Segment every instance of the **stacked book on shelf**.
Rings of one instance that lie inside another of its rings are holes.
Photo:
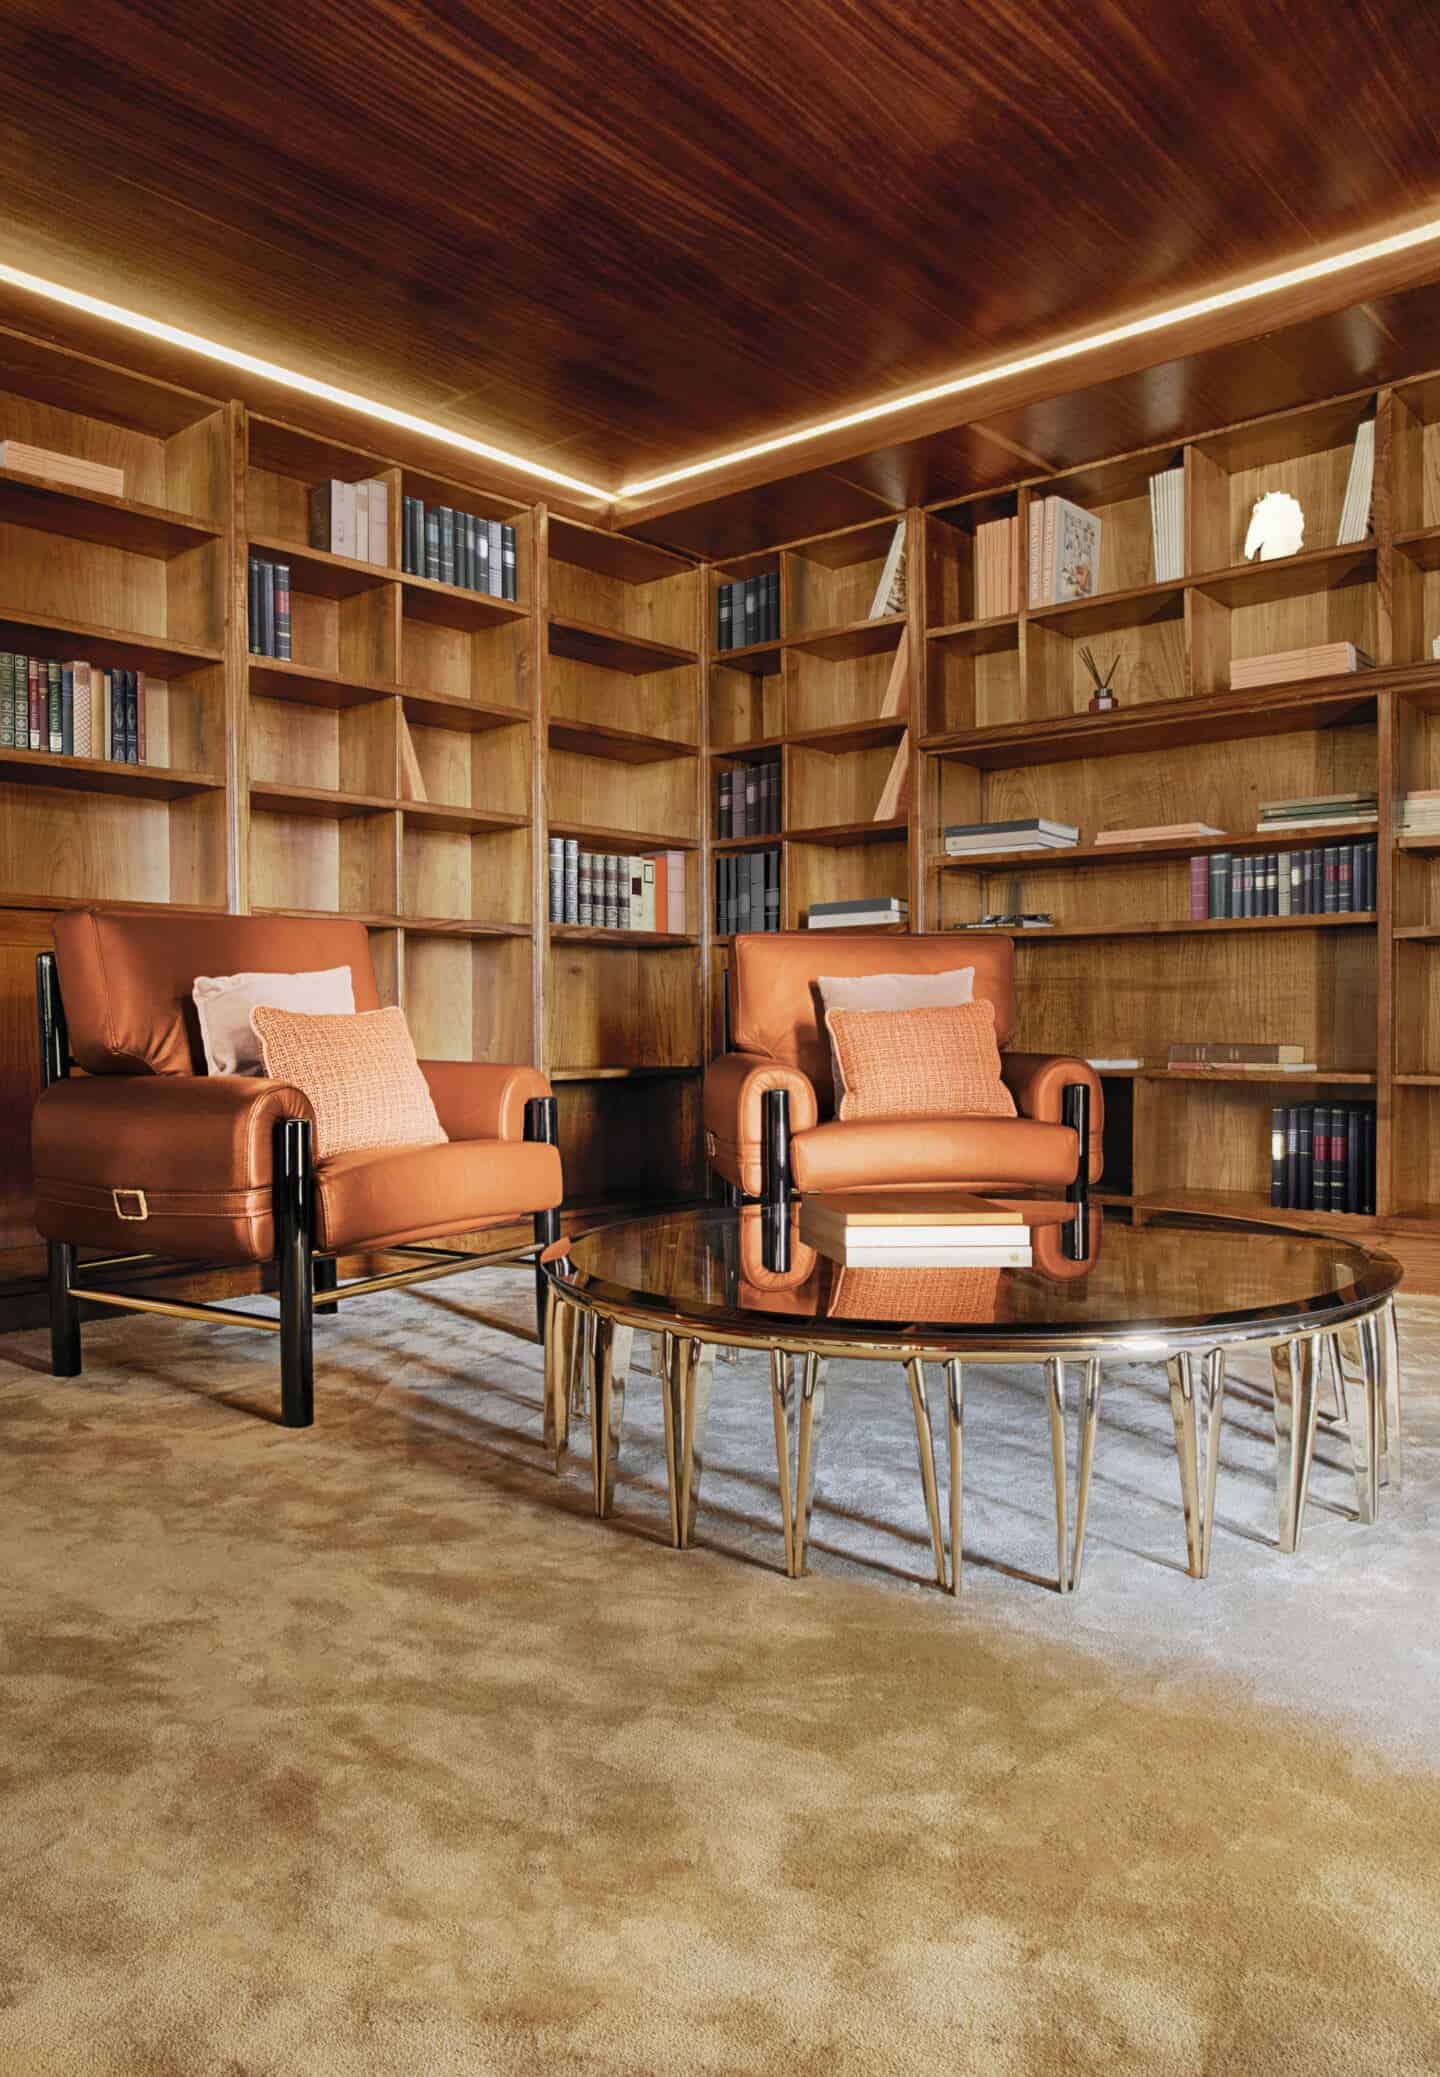
[[[807,927],[813,930],[830,928],[845,929],[908,926],[910,911],[909,901],[899,897],[851,898],[829,902],[810,903],[807,916]]]
[[[1426,836],[1440,834],[1440,789],[1412,790],[1396,803],[1396,833],[1403,836]]]
[[[249,560],[248,579],[248,646],[251,654],[290,661],[292,654],[291,593],[291,568],[287,562],[275,562],[252,555]]]
[[[1021,1212],[958,1191],[935,1191],[908,1197],[896,1192],[809,1193],[800,1201],[799,1239],[829,1259],[847,1267],[1031,1267],[1032,1261],[1030,1230]]]
[[[1157,842],[1168,842],[1224,834],[1217,827],[1197,821],[1164,825],[1142,826],[1121,828],[1097,832],[1092,841],[1097,846],[1115,846]]]
[[[381,566],[389,564],[388,484],[381,477],[357,482],[328,481],[311,489],[309,503],[309,545],[313,548]]]
[[[1332,828],[1344,824],[1377,822],[1378,818],[1378,796],[1376,792],[1362,790],[1331,795],[1303,796],[1261,804],[1257,829],[1263,835],[1282,833],[1289,830]]]
[[[977,525],[974,537],[974,617],[981,619],[1015,615],[1020,609],[1020,528],[1018,516],[1013,515]]]
[[[1167,1069],[1182,1073],[1217,1072],[1229,1077],[1238,1074],[1252,1074],[1260,1078],[1268,1078],[1278,1073],[1314,1073],[1316,1064],[1304,1058],[1304,1048],[1296,1043],[1196,1041],[1171,1043],[1167,1055]]]
[[[1376,1112],[1373,1102],[1333,1102],[1273,1107],[1271,1114],[1271,1205],[1278,1208],[1373,1216],[1376,1209]]]
[[[1149,490],[1152,528],[1152,564],[1155,583],[1179,581],[1183,573],[1184,467],[1178,466],[1149,477]]]
[[[89,492],[120,498],[124,496],[124,473],[122,468],[93,461],[86,458],[48,449],[13,439],[0,440],[0,468],[45,479]]]
[[[1079,828],[1049,818],[1035,817],[961,825],[946,825],[943,831],[943,849],[948,857],[983,855],[988,852],[1035,851],[1070,848],[1078,844]]]
[[[779,762],[772,759],[720,770],[717,776],[717,838],[724,840],[778,834],[781,828],[781,778]]]
[[[1253,917],[1371,912],[1375,909],[1378,844],[1375,838],[1290,851],[1252,854],[1222,852],[1193,856],[1190,861],[1190,912],[1192,920],[1241,919]]]
[[[1373,667],[1373,656],[1349,641],[1334,641],[1232,660],[1229,669],[1229,682],[1232,689],[1253,689],[1279,683],[1350,673]]]
[[[776,932],[781,929],[780,906],[780,851],[776,848],[720,856],[715,862],[715,928],[717,935],[728,936],[739,933]]]
[[[1375,421],[1371,418],[1361,422],[1357,430],[1337,537],[1337,546],[1365,540],[1369,535],[1373,484]]]
[[[0,652],[0,747],[130,763],[146,762],[146,706],[145,673],[105,668],[80,659],[61,661]]]
[[[717,608],[716,648],[720,652],[780,639],[780,576],[778,568],[752,577],[721,584],[716,592]]]
[[[551,837],[548,842],[549,921],[592,928],[684,934],[686,911],[686,859],[684,851],[671,850],[635,855],[581,851],[578,839]]]
[[[402,501],[402,571],[497,598],[518,599],[517,535],[513,525],[443,506],[427,505],[418,497],[405,496]]]
[[[1032,609],[1093,595],[1097,592],[1102,524],[1097,517],[1056,494],[1042,499],[1032,498],[1029,511],[1028,576],[1029,603]]]

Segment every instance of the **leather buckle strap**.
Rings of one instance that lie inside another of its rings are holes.
[[[148,1204],[143,1190],[112,1188],[112,1201],[116,1217],[128,1222],[142,1222],[148,1219]]]

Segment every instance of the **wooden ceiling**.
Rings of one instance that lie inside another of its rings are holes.
[[[315,1],[178,8],[166,0],[7,0],[0,19],[7,116],[0,128],[0,259],[405,407],[607,486],[936,379],[966,365],[1365,235],[1436,205],[1440,165],[1432,81],[1440,72],[1440,9],[1402,0],[1291,0],[1283,11],[1222,0],[1199,7],[900,6],[899,0],[774,0],[751,10],[705,0],[535,0],[512,6]],[[1013,476],[1068,457],[1085,435],[1036,404],[945,439],[890,447],[810,487],[844,516]],[[1385,308],[1324,322],[1303,350],[1327,362],[1319,389],[1372,379],[1388,351]],[[1121,380],[1105,411],[1150,439],[1201,379],[1182,362]],[[1258,390],[1253,360],[1206,379],[1218,400]],[[1282,345],[1269,387],[1288,380]]]

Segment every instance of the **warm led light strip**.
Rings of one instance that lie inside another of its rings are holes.
[[[1440,220],[1433,220],[1415,228],[1237,287],[1222,291],[996,366],[991,366],[891,400],[839,416],[649,478],[623,484],[617,497],[630,500],[705,475],[950,397],[1060,363],[1214,313],[1253,302],[1336,273],[1428,244],[1440,237]]]
[[[255,375],[292,390],[432,440],[464,453],[597,500],[609,503],[613,493],[421,417],[343,389],[263,359],[0,263],[0,281],[79,311]]]

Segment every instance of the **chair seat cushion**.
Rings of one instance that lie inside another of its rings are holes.
[[[349,1150],[317,1165],[315,1246],[326,1252],[361,1245],[429,1239],[462,1233],[480,1225],[557,1206],[563,1193],[559,1149],[541,1142],[466,1140],[423,1145]]]
[[[1077,1162],[1077,1140],[1070,1127],[1025,1119],[992,1117],[952,1119],[827,1122],[793,1135],[791,1145],[793,1182],[802,1192],[888,1185],[1006,1183],[1062,1186],[1074,1181]]]

